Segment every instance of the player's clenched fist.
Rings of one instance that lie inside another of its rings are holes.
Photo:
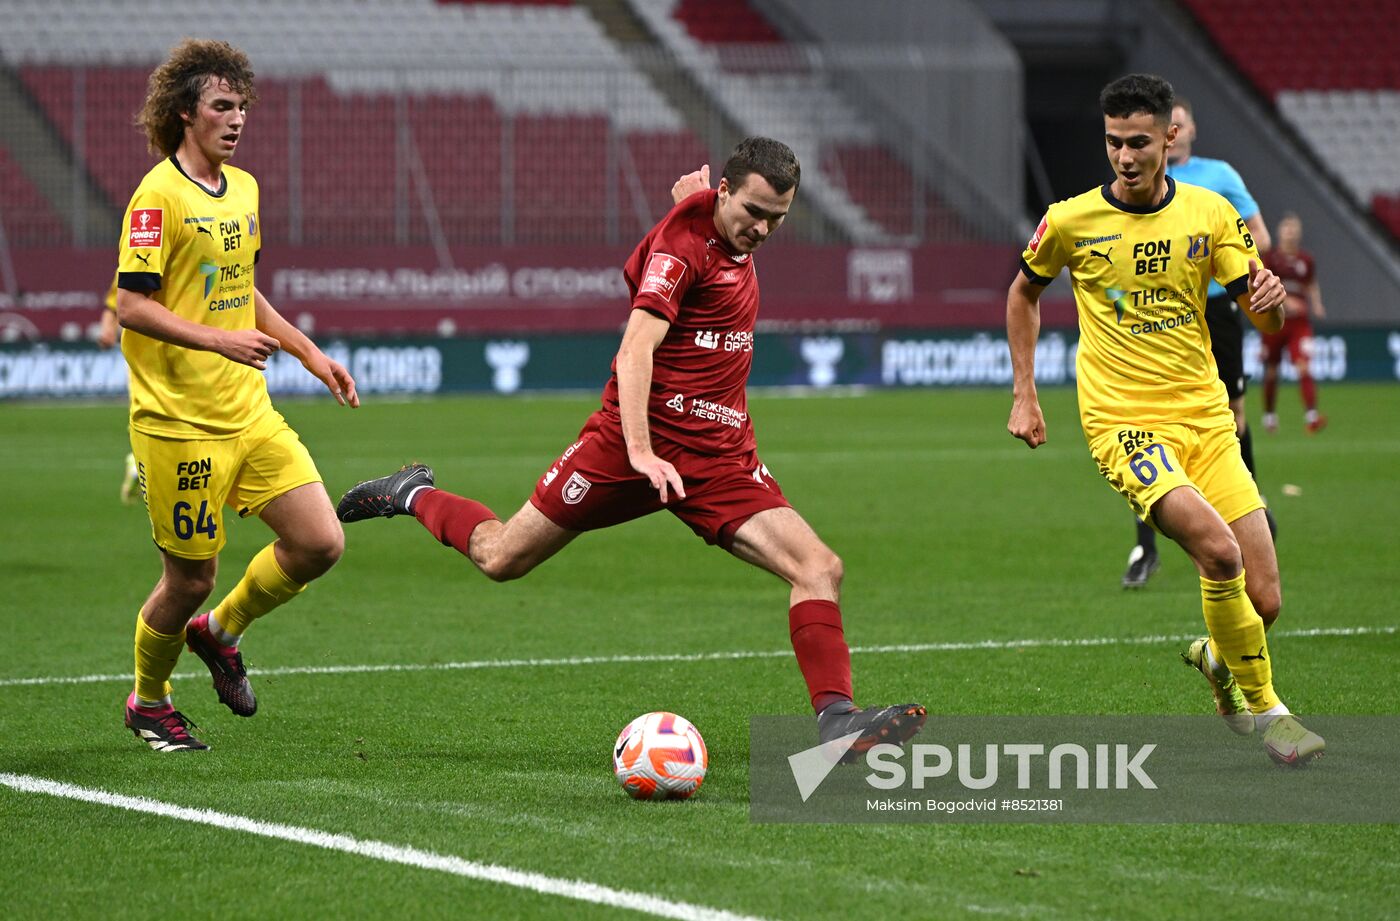
[[[1262,313],[1282,305],[1286,297],[1286,292],[1282,282],[1272,271],[1260,265],[1252,259],[1248,262],[1249,272],[1250,308],[1257,313]]]
[[[709,164],[705,164],[699,170],[683,175],[674,183],[671,192],[674,204],[678,204],[686,198],[695,193],[709,188],[710,178]]]
[[[1037,400],[1026,401],[1016,400],[1013,405],[1007,428],[1011,435],[1023,440],[1032,450],[1046,441],[1046,431],[1044,418]]]

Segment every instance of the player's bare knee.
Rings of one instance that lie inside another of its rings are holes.
[[[803,561],[797,576],[797,585],[810,591],[821,593],[838,592],[844,577],[844,564],[840,557],[827,548],[823,547],[819,551],[812,554]]]
[[[1247,586],[1247,591],[1252,605],[1266,627],[1272,625],[1277,619],[1281,610],[1281,592],[1277,583],[1270,585],[1255,587]]]
[[[1232,534],[1225,532],[1208,538],[1199,545],[1196,552],[1196,558],[1206,578],[1216,581],[1225,581],[1236,578],[1243,569],[1242,555],[1238,544]]]
[[[826,559],[824,565],[826,576],[835,588],[839,588],[844,578],[844,562],[838,555],[833,552],[828,550]]]
[[[507,582],[521,578],[529,572],[531,567],[515,561],[505,561],[503,562],[494,562],[489,565],[481,567],[483,573],[494,582]]]
[[[289,576],[303,582],[319,577],[329,570],[339,561],[344,551],[344,536],[340,528],[336,527],[300,536],[293,542],[283,541],[283,547],[289,557]]]
[[[215,586],[215,572],[200,572],[167,573],[164,579],[165,590],[182,606],[192,610],[202,604],[212,593]]]
[[[317,562],[324,565],[324,571],[328,570],[338,562],[344,554],[345,542],[343,530],[337,525],[330,528],[323,534],[319,535],[312,548],[314,557]]]
[[[494,582],[505,582],[519,579],[528,573],[533,567],[533,562],[524,556],[498,553],[487,556],[477,561],[477,565],[481,572]]]

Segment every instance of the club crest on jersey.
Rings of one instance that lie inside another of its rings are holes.
[[[670,301],[674,291],[683,277],[687,268],[684,262],[666,253],[657,252],[650,257],[637,294],[650,293],[660,295],[665,301]]]
[[[1048,215],[1043,217],[1034,233],[1028,242],[1028,247],[1032,253],[1036,253],[1046,231],[1048,227]]]
[[[562,488],[561,495],[565,504],[577,505],[584,497],[593,484],[576,471],[569,476]]]
[[[1190,238],[1187,256],[1188,260],[1197,261],[1209,257],[1211,252],[1210,245],[1210,234],[1200,234]]]
[[[162,244],[163,208],[140,208],[132,210],[127,248],[160,248]]]

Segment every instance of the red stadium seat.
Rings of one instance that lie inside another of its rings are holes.
[[[731,43],[762,44],[783,42],[782,38],[767,21],[744,0],[680,0],[674,12],[675,18],[683,23],[690,35],[698,41],[706,43]]]
[[[7,148],[0,146],[0,220],[7,242],[14,246],[42,246],[64,244],[70,239],[68,226],[58,215],[50,204],[36,189],[29,178],[12,158]]]

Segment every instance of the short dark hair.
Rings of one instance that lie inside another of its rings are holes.
[[[1169,82],[1160,76],[1149,74],[1129,74],[1113,81],[1104,87],[1100,95],[1100,105],[1103,115],[1114,118],[1126,118],[1136,114],[1149,114],[1160,123],[1166,124],[1170,122],[1175,96],[1173,88]]]
[[[731,192],[739,188],[750,174],[757,173],[780,195],[799,186],[801,169],[799,161],[791,148],[779,141],[765,137],[747,137],[737,145],[724,166],[722,174]]]
[[[1190,115],[1194,115],[1192,104],[1188,98],[1180,95],[1176,95],[1173,102],[1173,108],[1177,107],[1181,107]]]

